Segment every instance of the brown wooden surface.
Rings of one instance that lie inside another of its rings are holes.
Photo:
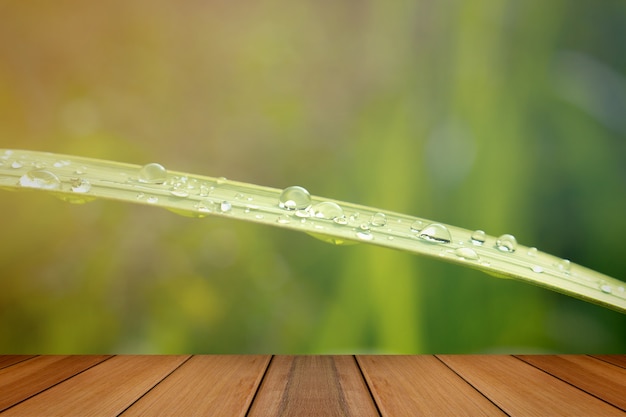
[[[354,357],[350,356],[277,356],[273,360],[251,409],[250,417],[294,416],[311,417],[323,416],[327,417],[340,416],[379,416],[375,405],[364,382]]]
[[[170,376],[149,392],[122,414],[124,417],[135,416],[221,416],[228,417],[245,416],[270,359],[270,355],[262,356],[240,356],[226,355],[224,356],[195,356],[186,362]]]
[[[610,405],[603,401],[512,356],[494,355],[473,355],[453,356],[445,355],[439,357],[452,369],[509,415],[522,416],[624,416],[623,412],[614,406]]]
[[[452,416],[502,416],[506,415],[492,403],[434,356],[427,356],[359,356],[358,361],[374,396],[381,409],[382,415],[395,416],[429,415]]]
[[[199,415],[222,416],[451,416],[625,416],[626,380],[626,355],[511,355],[314,356],[225,355],[193,356],[0,356],[0,416],[190,416]]]

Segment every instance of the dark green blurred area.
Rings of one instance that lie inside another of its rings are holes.
[[[414,2],[286,1],[31,1],[0,1],[0,147],[58,152],[134,163],[161,162],[166,168],[278,187],[300,184],[314,194],[420,216],[495,235],[511,232],[522,243],[624,280],[626,220],[626,6],[623,1],[418,1]],[[161,209],[102,201],[74,207],[43,194],[2,192],[0,248],[0,353],[319,353],[626,352],[626,316],[546,290],[425,258],[365,245],[334,247],[301,234],[219,218],[187,219]]]

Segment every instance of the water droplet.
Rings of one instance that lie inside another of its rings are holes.
[[[478,245],[479,246],[483,245],[486,239],[486,235],[484,231],[482,230],[476,230],[472,233],[471,237],[471,241],[474,245]]]
[[[291,186],[284,189],[281,193],[279,197],[279,207],[289,210],[300,210],[307,209],[311,204],[311,197],[309,193],[305,188],[298,186]]]
[[[23,164],[21,162],[17,161],[13,161],[11,164],[11,168],[18,169],[23,167]]]
[[[53,165],[54,167],[59,168],[65,167],[70,165],[71,163],[70,161],[66,160],[58,160],[60,161],[56,161]]]
[[[515,252],[517,247],[517,243],[516,239],[513,235],[507,234],[503,234],[496,240],[495,247],[502,252],[506,252],[510,253]]]
[[[345,218],[343,210],[339,205],[333,202],[322,202],[313,206],[310,210],[312,215],[317,218],[328,219],[334,220],[335,219],[341,217]]]
[[[219,185],[220,185],[224,184],[227,180],[227,178],[225,177],[219,177],[216,179],[216,183]]]
[[[264,215],[262,214],[257,214],[256,216],[255,214],[255,218],[260,220],[264,218]]]
[[[296,216],[304,219],[310,217],[311,215],[310,211],[306,209],[302,209],[304,210],[296,210],[295,213]]]
[[[370,227],[368,223],[364,223],[360,224],[359,228],[363,231],[369,231],[370,229]]]
[[[600,288],[603,293],[610,294],[612,293],[612,288],[611,286],[607,284],[604,284],[600,286]]]
[[[158,203],[158,197],[154,196],[150,196],[146,201],[151,204],[155,204]]]
[[[361,232],[357,232],[356,235],[359,239],[368,241],[373,240],[373,235],[368,231],[359,231]]]
[[[416,220],[412,222],[410,226],[410,230],[415,232],[419,232],[423,229],[424,225],[424,222],[420,220]]]
[[[349,217],[349,221],[352,222],[356,222],[359,218],[360,214],[357,212],[353,212]]]
[[[206,197],[209,195],[210,191],[210,190],[209,186],[205,184],[201,184],[199,190],[199,195],[202,197]]]
[[[80,175],[84,175],[86,172],[88,167],[82,166],[78,168],[74,171],[75,174]]]
[[[437,243],[449,243],[451,240],[451,236],[449,231],[443,224],[434,223],[429,225],[422,229],[418,237],[428,242]]]
[[[543,273],[544,271],[544,270],[541,266],[535,265],[531,267],[531,270],[536,273]]]
[[[235,195],[235,199],[240,200],[244,199],[245,197],[245,195],[241,193],[236,193]]]
[[[571,261],[570,261],[566,259],[562,259],[558,264],[557,266],[559,270],[565,273],[569,273],[569,272],[571,268]]]
[[[142,192],[141,192],[137,194],[136,198],[139,200],[144,198],[145,196],[146,195]]]
[[[348,220],[345,215],[343,215],[333,219],[333,222],[340,225],[344,225],[348,224]]]
[[[193,206],[198,211],[202,213],[210,213],[211,211],[211,209],[202,202],[199,202]]]
[[[538,252],[538,249],[535,247],[530,247],[527,252],[527,255],[531,257],[536,257]]]
[[[292,221],[291,220],[288,216],[284,215],[280,215],[276,220],[277,223],[282,224],[288,224]]]
[[[459,248],[458,248],[454,251],[455,255],[461,258],[469,260],[478,260],[479,256],[474,249],[469,248],[465,247],[461,247]]]
[[[220,203],[220,211],[224,212],[224,213],[228,212],[232,209],[232,205],[231,203],[227,201],[224,201]]]
[[[161,165],[157,163],[150,163],[145,165],[140,169],[138,178],[139,182],[145,183],[158,184],[164,184],[167,178],[167,170]]]
[[[91,189],[91,184],[86,179],[76,178],[72,178],[70,181],[71,189],[73,192],[78,193],[86,193],[90,191]]]
[[[383,213],[378,212],[378,213],[373,214],[370,220],[370,224],[375,227],[382,227],[386,225],[387,221],[386,215]]]
[[[19,180],[19,185],[24,187],[44,189],[51,190],[59,189],[61,185],[59,178],[53,173],[49,171],[45,170],[32,170],[21,176]]]
[[[189,194],[184,184],[180,183],[176,183],[170,190],[170,194],[176,197],[183,198],[185,198],[189,196]]]

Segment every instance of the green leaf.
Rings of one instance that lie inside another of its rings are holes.
[[[99,198],[117,200],[160,207],[191,217],[221,216],[304,232],[333,244],[344,244],[358,242],[398,249],[481,270],[498,277],[514,279],[543,287],[626,313],[626,295],[624,282],[538,250],[518,244],[512,235],[503,235],[497,238],[480,231],[473,231],[421,218],[370,207],[310,195],[306,189],[295,185],[284,190],[229,180],[166,170],[163,166],[155,163],[142,166],[81,157],[23,150],[0,150],[0,187],[11,190],[24,189],[47,191],[68,202],[80,204]]]

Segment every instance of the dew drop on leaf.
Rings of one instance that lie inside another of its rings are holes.
[[[220,211],[225,213],[231,211],[232,209],[232,205],[231,203],[227,201],[224,201],[220,203]]]
[[[600,289],[603,293],[610,294],[612,293],[612,289],[610,285],[606,284],[604,284],[600,286]]]
[[[334,220],[341,217],[345,218],[343,210],[339,205],[333,202],[322,202],[313,206],[310,211],[313,216],[317,218],[328,219]]]
[[[509,234],[502,234],[496,241],[495,246],[499,251],[504,252],[510,253],[514,252],[517,248],[517,243],[516,239],[513,235]]]
[[[281,193],[279,197],[279,207],[288,210],[303,210],[308,208],[311,204],[311,197],[309,193],[305,188],[298,186],[291,186],[284,189]]]
[[[162,184],[166,181],[167,177],[167,170],[161,165],[157,163],[150,163],[145,165],[140,169],[138,178],[139,182],[145,183],[158,184]]]
[[[410,227],[411,231],[416,232],[420,232],[424,226],[424,222],[423,222],[420,220],[415,220],[415,221],[411,223]]]
[[[535,265],[531,267],[531,270],[536,273],[543,273],[544,271],[544,270],[541,266]]]
[[[158,203],[158,197],[154,196],[149,196],[146,201],[151,204],[155,204]]]
[[[480,246],[484,244],[486,237],[486,233],[482,230],[476,230],[472,233],[471,237],[471,240],[474,245],[476,245]]]
[[[451,240],[451,236],[449,231],[443,224],[434,223],[429,225],[422,229],[418,237],[423,240],[434,243],[449,243]]]
[[[76,193],[86,193],[90,191],[91,189],[91,185],[88,180],[79,178],[72,178],[70,183],[71,185],[71,190]]]
[[[368,241],[373,240],[373,235],[368,231],[360,231],[356,233],[356,235],[359,239]]]
[[[60,188],[61,184],[60,180],[55,174],[51,172],[46,170],[41,169],[39,170],[32,170],[23,175],[19,180],[19,185],[23,187],[43,189],[50,190],[56,190]]]
[[[538,252],[538,249],[535,247],[530,247],[527,252],[527,255],[531,257],[536,257]]]
[[[463,247],[459,247],[461,248],[458,248],[454,251],[455,255],[461,258],[468,260],[478,260],[479,256],[476,252],[476,251],[470,248]]]
[[[382,227],[386,225],[387,223],[387,219],[385,214],[383,213],[377,212],[371,216],[370,223],[372,226],[377,227]]]

